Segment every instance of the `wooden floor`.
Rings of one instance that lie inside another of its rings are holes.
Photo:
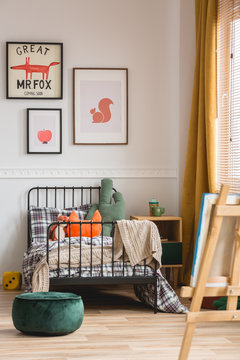
[[[18,292],[5,291],[0,287],[0,359],[8,360],[17,359],[36,360],[40,359],[63,360],[77,359],[98,360],[136,360],[156,359],[167,360],[177,360],[185,325],[185,315],[159,313],[155,315],[151,309],[138,302],[133,293],[131,286],[123,287],[107,287],[99,289],[82,289],[81,293],[85,304],[85,314],[83,324],[79,330],[66,336],[56,337],[41,337],[27,336],[17,331],[12,324],[11,315],[12,301]],[[199,360],[240,360],[240,323],[212,323],[199,325],[196,330],[189,358]],[[80,293],[76,288],[72,291]]]

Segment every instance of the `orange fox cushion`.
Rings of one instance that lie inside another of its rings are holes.
[[[88,223],[92,221],[95,222],[101,222],[102,220],[101,216],[98,210],[96,210],[92,218],[92,220],[85,220],[81,221],[82,225],[81,226],[81,236],[86,237],[91,237],[91,225]],[[102,229],[102,225],[100,224],[92,224],[92,237],[99,236],[101,233]],[[72,224],[71,227],[71,237],[79,237],[80,235],[80,228],[79,224]],[[71,215],[69,217],[69,221],[74,222],[80,222],[80,220],[77,215],[75,211],[72,211]],[[66,236],[69,236],[69,224],[66,229]]]

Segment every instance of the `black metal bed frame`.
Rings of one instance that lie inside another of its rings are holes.
[[[133,268],[133,276],[124,276],[124,266],[126,262],[125,257],[125,249],[123,246],[122,267],[122,276],[116,276],[114,273],[114,236],[112,239],[112,263],[111,261],[112,272],[111,276],[103,276],[103,232],[101,235],[101,276],[96,277],[92,276],[92,250],[93,246],[92,227],[93,224],[101,224],[103,228],[103,224],[110,224],[114,227],[117,222],[94,222],[90,221],[91,229],[91,243],[90,247],[91,251],[90,256],[90,277],[82,277],[81,250],[81,240],[80,243],[80,252],[79,275],[75,277],[71,277],[70,273],[71,267],[71,225],[79,224],[80,230],[80,234],[79,238],[81,239],[81,230],[82,222],[71,222],[67,223],[58,221],[52,223],[48,226],[48,230],[46,246],[47,262],[49,261],[49,233],[52,226],[57,225],[58,231],[58,266],[57,270],[58,276],[50,279],[50,285],[57,285],[65,286],[70,285],[90,285],[123,284],[145,284],[150,283],[154,285],[154,313],[157,313],[157,289],[156,260],[153,276],[146,275],[147,268],[146,261],[144,261],[144,275],[136,276],[135,271],[135,265]],[[30,247],[32,241],[30,215],[29,210],[31,205],[40,206],[50,206],[50,197],[52,206],[57,207],[59,195],[64,209],[66,206],[66,195],[70,201],[71,206],[75,208],[76,191],[80,197],[80,204],[83,205],[84,193],[88,191],[89,192],[88,203],[92,204],[93,194],[94,192],[99,200],[101,187],[94,187],[90,186],[86,187],[64,187],[44,187],[33,187],[28,192],[28,248]],[[60,275],[60,224],[69,224],[69,253],[68,276],[62,277]],[[113,187],[113,191],[116,192],[116,191]]]

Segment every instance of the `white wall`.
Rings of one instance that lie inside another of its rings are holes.
[[[189,29],[185,32],[184,51],[181,50],[183,39],[181,1],[190,17],[194,16],[193,0],[44,0],[40,2],[27,0],[0,0],[0,113],[2,138],[0,144],[0,226],[2,237],[0,243],[0,277],[4,271],[21,269],[21,263],[27,240],[26,215],[26,193],[29,188],[36,185],[94,185],[99,183],[101,177],[113,177],[115,187],[125,195],[128,216],[132,214],[148,214],[147,202],[156,196],[169,214],[177,214],[179,207],[179,186],[182,174],[178,166],[182,167],[184,148],[180,137],[187,137],[181,124],[187,124],[192,61],[195,50],[192,43],[193,23],[192,19],[184,18],[186,30],[189,22]],[[72,67],[127,67],[129,71],[129,146],[74,146],[72,139],[72,86]],[[6,100],[5,67],[6,41],[63,42],[64,60],[64,83],[63,100]],[[27,107],[61,107],[63,111],[63,155],[26,155],[26,111]],[[188,78],[185,86],[180,70],[180,59]],[[185,65],[183,61],[188,37],[191,41]],[[186,98],[181,94],[186,90]]]

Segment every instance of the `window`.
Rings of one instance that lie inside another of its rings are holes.
[[[219,190],[221,183],[230,185],[230,192],[240,192],[240,0],[219,0],[218,15],[217,61],[217,103],[218,112],[217,127],[217,186]]]

